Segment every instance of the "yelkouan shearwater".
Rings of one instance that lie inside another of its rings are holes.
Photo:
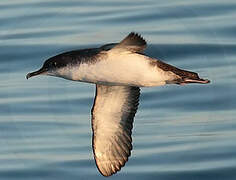
[[[92,143],[94,158],[98,169],[103,176],[110,176],[120,170],[128,160],[131,153],[132,145],[132,139],[131,137],[134,117],[138,108],[140,92],[140,87],[161,86],[167,84],[176,84],[183,85],[191,83],[198,83],[205,84],[211,81],[199,78],[197,73],[180,69],[156,59],[149,57],[144,53],[147,43],[139,34],[132,32],[119,43],[112,43],[96,48],[77,50],[63,53],[47,59],[40,70],[27,74],[27,79],[33,76],[40,75],[47,75],[65,78],[66,79],[96,84],[96,93],[91,113],[92,115],[92,128],[93,132]]]

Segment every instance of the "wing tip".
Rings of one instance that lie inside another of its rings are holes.
[[[107,177],[111,176],[117,173],[121,170],[121,168],[125,166],[126,162],[128,162],[129,158],[128,156],[126,161],[122,161],[122,164],[118,163],[120,164],[117,166],[109,167],[110,170],[108,170],[99,166],[97,163],[96,157],[95,159],[96,165],[98,170],[102,176]]]
[[[147,42],[146,41],[140,34],[133,31],[134,32],[129,33],[128,36],[127,36],[119,43],[114,47],[124,48],[129,50],[133,52],[143,52],[145,49],[147,45]]]
[[[140,41],[141,44],[141,41],[143,45],[146,45],[147,43],[145,39],[141,36],[141,34],[134,31],[133,31],[130,33],[129,34],[127,37],[134,39],[136,39]]]
[[[128,150],[130,151],[129,152],[125,158],[125,159],[120,160],[122,159],[116,161],[116,163],[110,164],[112,163],[107,163],[105,166],[99,163],[99,161],[96,156],[94,153],[94,158],[96,166],[101,175],[105,177],[108,177],[113,175],[120,171],[122,167],[126,166],[125,165],[128,161],[131,154],[131,152],[132,148]]]

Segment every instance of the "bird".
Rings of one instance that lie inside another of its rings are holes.
[[[148,56],[144,51],[147,47],[147,43],[141,35],[135,32],[130,32],[123,40],[118,43],[110,43],[99,47],[87,49],[74,50],[51,57],[45,61],[42,67],[38,70],[27,74],[26,79],[38,75],[46,75],[64,78],[69,80],[96,84],[96,88],[94,102],[91,111],[92,141],[93,154],[98,171],[104,176],[110,176],[120,171],[127,161],[131,154],[132,146],[132,131],[134,118],[139,105],[140,89],[142,87],[162,86],[168,84],[184,85],[192,83],[208,84],[210,80],[200,78],[197,73],[177,68],[162,61]]]

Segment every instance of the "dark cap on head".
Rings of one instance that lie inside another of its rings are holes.
[[[39,75],[46,74],[48,72],[54,71],[55,69],[60,68],[66,66],[69,62],[69,61],[68,57],[64,58],[66,57],[62,55],[58,55],[53,57],[52,57],[45,61],[41,69],[38,70],[34,72],[28,73],[26,76],[27,79],[34,76]]]

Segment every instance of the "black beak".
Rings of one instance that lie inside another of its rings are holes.
[[[37,71],[33,72],[27,74],[26,77],[28,79],[31,77],[42,74],[48,71],[46,70],[48,69],[42,68]]]

